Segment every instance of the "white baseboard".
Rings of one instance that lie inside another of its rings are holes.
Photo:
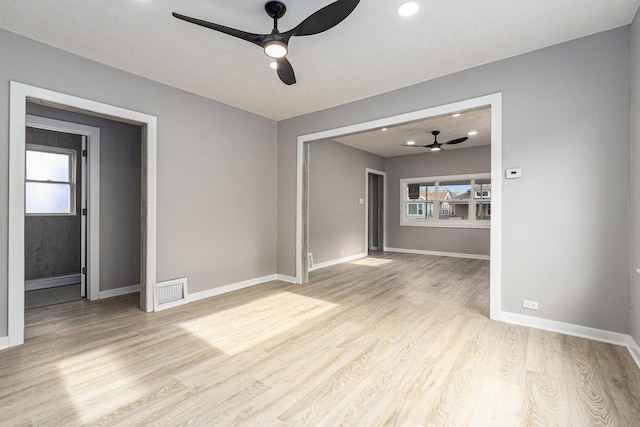
[[[310,268],[309,271],[313,271],[346,262],[348,262],[363,258],[367,256],[367,252],[358,254],[343,258],[314,264],[313,268]]]
[[[385,247],[383,251],[394,252],[405,253],[426,255],[439,256],[473,259],[486,260],[490,260],[490,255],[472,254],[465,253],[445,252],[439,251],[421,250],[411,249],[397,248]]]
[[[140,283],[135,285],[103,291],[100,291],[99,295],[99,299],[103,299],[108,298],[139,292],[140,290]]]
[[[540,329],[593,340],[627,347],[629,335],[613,332],[572,324],[524,315],[501,311],[500,318],[494,319],[508,323]]]
[[[640,370],[640,348],[631,335],[629,335],[561,322],[529,316],[501,311],[498,318],[492,320],[502,321],[507,323],[530,327],[543,330],[560,333],[567,335],[574,336],[626,347]]]
[[[640,369],[640,347],[637,342],[636,342],[632,336],[629,336],[627,347],[631,355],[639,369]]]
[[[203,291],[198,292],[188,295],[188,302],[196,301],[231,292],[276,280],[280,280],[276,274],[272,274],[258,278],[248,280],[227,285]]]
[[[26,280],[25,283],[25,291],[39,290],[44,289],[81,283],[81,274],[72,274],[70,275],[58,276],[38,279]]]
[[[9,338],[7,337],[0,337],[0,350],[7,349],[9,346]]]
[[[294,284],[298,284],[298,280],[296,277],[292,276],[277,274],[276,275],[276,280],[282,281]]]

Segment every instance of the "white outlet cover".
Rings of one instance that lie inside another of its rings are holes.
[[[505,178],[508,179],[517,179],[522,177],[522,169],[520,168],[509,168],[511,169],[506,169],[505,174]]]

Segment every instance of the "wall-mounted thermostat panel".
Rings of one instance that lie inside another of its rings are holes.
[[[506,179],[514,179],[521,178],[522,176],[522,169],[520,168],[512,168],[510,169],[506,169],[505,175]]]

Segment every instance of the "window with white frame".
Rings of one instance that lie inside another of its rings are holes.
[[[75,215],[76,186],[75,179],[75,151],[61,148],[34,145],[28,144],[26,148],[25,181],[25,215]]]
[[[419,217],[424,218],[425,216],[425,203],[423,203],[417,202],[419,203],[410,202],[407,206],[407,215],[413,217]]]
[[[406,226],[482,228],[489,228],[491,215],[491,182],[489,173],[451,176],[410,178],[401,180],[401,225]]]

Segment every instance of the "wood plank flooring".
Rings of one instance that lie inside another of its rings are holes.
[[[488,320],[488,261],[386,253],[312,272],[311,283],[303,286],[274,282],[155,313],[142,313],[137,306],[137,294],[94,302],[80,301],[26,311],[26,344],[0,352],[0,426],[60,425],[329,426],[347,425],[364,426],[640,426],[640,372],[625,348]]]

